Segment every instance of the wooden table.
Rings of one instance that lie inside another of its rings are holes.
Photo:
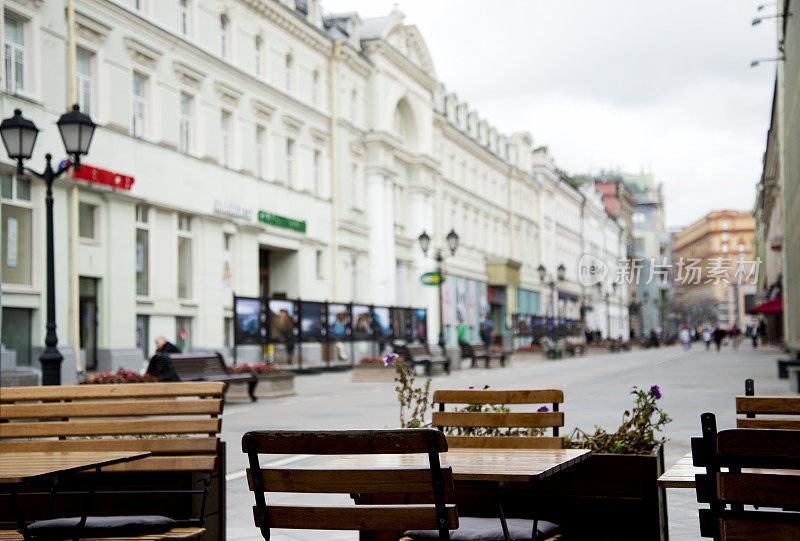
[[[441,465],[452,467],[454,481],[472,481],[496,483],[517,482],[535,482],[546,478],[589,458],[591,451],[583,449],[456,449],[440,454]],[[325,469],[423,467],[428,467],[428,456],[421,454],[392,454],[388,455],[348,455],[314,466]]]
[[[63,474],[101,468],[105,466],[141,459],[150,455],[150,451],[131,451],[129,452],[12,452],[6,453],[0,452],[0,485],[9,485],[22,484]]]
[[[695,474],[706,474],[706,467],[694,467],[692,453],[690,452],[685,455],[674,465],[658,478],[658,486],[666,488],[696,488]],[[759,473],[791,475],[800,475],[800,470],[775,469],[753,468],[742,468],[742,472],[753,474]],[[720,471],[727,471],[727,468],[722,467]]]

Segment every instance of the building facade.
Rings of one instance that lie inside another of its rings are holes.
[[[741,330],[756,322],[746,312],[753,302],[757,268],[752,240],[755,232],[755,223],[750,213],[745,211],[724,210],[712,212],[676,233],[673,258],[676,267],[675,286],[675,307],[682,316],[680,320],[696,327],[703,325],[719,325],[726,329],[737,325]]]
[[[56,317],[65,383],[84,370],[139,368],[161,334],[185,349],[223,349],[233,344],[233,294],[428,307],[428,328],[439,328],[437,289],[423,287],[418,276],[434,268],[433,250],[423,255],[416,238],[425,230],[440,249],[449,230],[462,239],[456,254],[445,259],[444,321],[451,344],[460,317],[476,339],[480,318],[489,314],[500,337],[508,338],[511,314],[523,309],[543,316],[552,305],[561,317],[579,319],[582,293],[576,272],[582,248],[581,210],[585,196],[562,182],[546,149],[536,149],[529,133],[504,135],[440,83],[421,34],[397,9],[385,17],[361,20],[357,14],[324,14],[316,0],[75,0],[76,72],[68,71],[68,35],[64,1],[2,0],[5,75],[0,101],[3,118],[19,108],[42,129],[30,166],[38,167],[47,151],[59,155],[60,144],[54,122],[73,100],[99,124],[83,171],[55,183]],[[44,335],[45,293],[44,186],[16,172],[13,164],[2,158],[2,221],[3,225],[2,322],[3,365],[35,365]],[[551,272],[564,263],[568,276],[553,295],[538,271],[541,264]],[[618,237],[618,223],[600,223]],[[261,356],[257,347],[246,355]]]

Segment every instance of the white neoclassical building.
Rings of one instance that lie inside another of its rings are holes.
[[[39,169],[47,152],[62,155],[54,120],[75,100],[99,124],[82,173],[58,180],[55,187],[56,315],[65,382],[87,369],[139,368],[160,334],[188,349],[223,348],[232,344],[232,295],[427,307],[430,341],[439,327],[437,290],[420,284],[420,275],[435,268],[435,249],[445,250],[444,320],[450,344],[461,319],[475,340],[482,316],[492,317],[498,335],[508,338],[511,315],[518,312],[580,320],[585,294],[578,281],[577,264],[583,250],[594,246],[583,239],[585,195],[563,183],[545,147],[536,151],[530,133],[504,135],[439,82],[423,38],[398,10],[384,17],[363,20],[356,14],[324,14],[316,0],[75,0],[75,72],[70,74],[66,0],[1,0],[4,73],[0,102],[3,119],[18,108],[42,130],[30,166]],[[45,311],[44,186],[22,175],[2,153],[2,364],[34,366],[43,342]],[[619,236],[617,223],[598,218],[604,254],[611,255],[610,239]],[[567,275],[553,296],[539,265],[552,274],[563,263]],[[445,237],[452,229],[462,241],[453,257],[445,249]],[[433,249],[423,255],[417,240],[423,231],[430,235]]]

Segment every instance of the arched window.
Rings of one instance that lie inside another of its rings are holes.
[[[411,108],[404,97],[398,103],[395,109],[392,129],[394,133],[404,141],[405,147],[414,148],[416,144],[416,132],[414,118]]]
[[[393,126],[393,131],[404,140],[407,138],[407,128],[406,124],[405,119],[401,111],[400,106],[398,106],[395,111]]]

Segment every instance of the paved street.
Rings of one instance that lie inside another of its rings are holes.
[[[699,434],[699,416],[704,411],[716,412],[720,428],[735,427],[734,395],[743,394],[745,377],[755,378],[757,394],[791,394],[787,381],[777,380],[775,359],[782,355],[775,349],[754,350],[744,343],[737,352],[726,346],[720,354],[696,344],[688,353],[677,346],[612,354],[606,353],[556,361],[520,361],[505,369],[475,369],[455,371],[452,376],[434,376],[432,388],[458,388],[490,386],[494,388],[561,388],[565,393],[566,434],[576,426],[588,431],[596,424],[612,430],[619,425],[622,413],[632,402],[629,394],[632,386],[648,387],[657,383],[665,394],[661,405],[674,420],[667,428],[666,462],[668,467],[689,451],[689,437]],[[389,428],[398,426],[398,407],[392,383],[352,383],[349,371],[296,377],[297,396],[284,399],[264,400],[256,404],[232,403],[226,406],[223,425],[223,437],[228,445],[228,537],[233,540],[260,539],[260,534],[252,524],[252,496],[248,493],[243,473],[246,461],[240,450],[241,435],[248,429],[263,428],[325,429],[362,428]],[[694,490],[671,488],[668,492],[671,540],[694,540],[700,538]],[[304,539],[310,537],[303,532],[278,532],[276,539]],[[275,456],[263,461],[299,462],[306,457]],[[333,533],[334,539],[355,539],[355,533]]]

